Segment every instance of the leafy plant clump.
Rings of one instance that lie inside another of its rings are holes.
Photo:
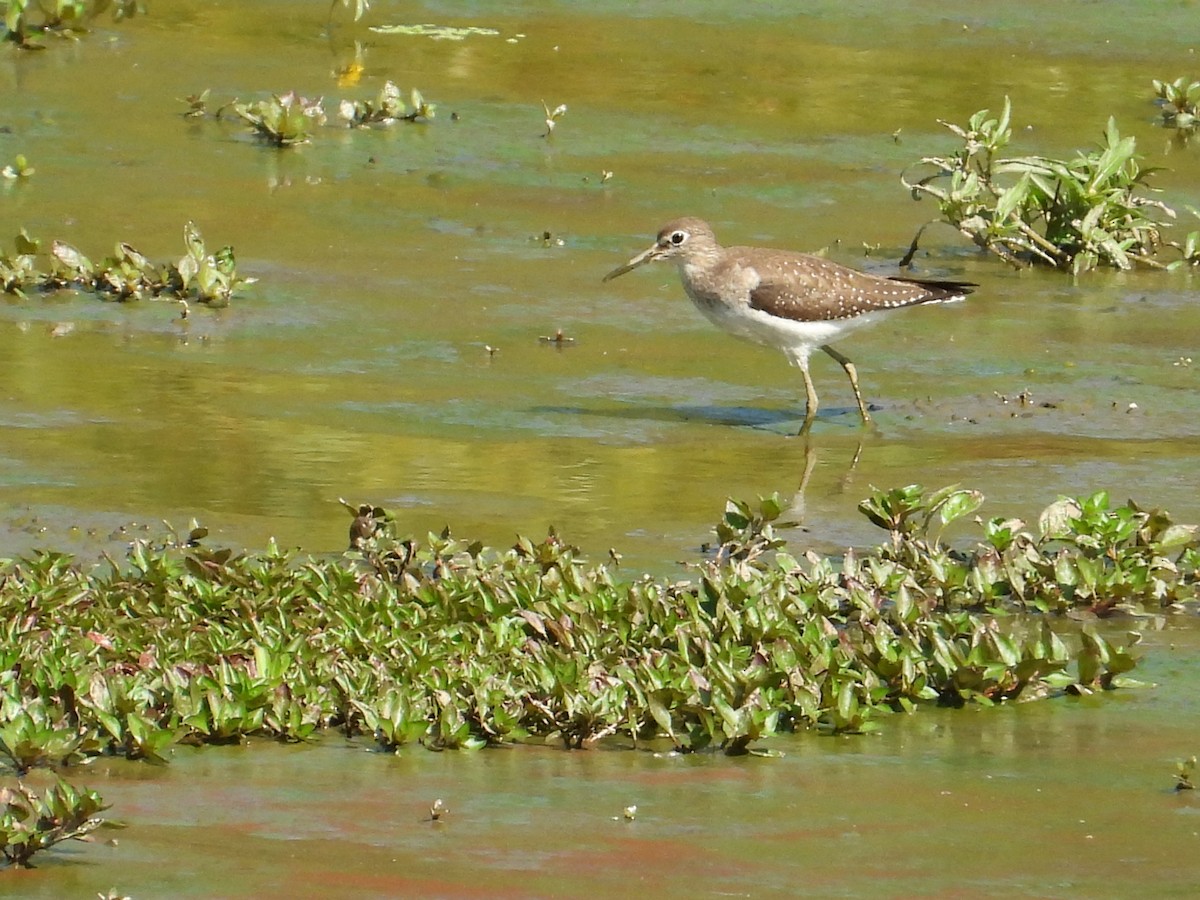
[[[164,296],[181,300],[193,299],[210,306],[227,306],[236,288],[256,281],[237,274],[233,248],[228,246],[210,254],[198,228],[191,221],[184,226],[185,255],[176,262],[156,266],[127,242],[118,242],[114,255],[95,263],[71,245],[57,240],[50,245],[48,269],[37,267],[42,244],[22,230],[15,239],[15,254],[0,254],[0,290],[23,297],[29,289],[52,290],[67,287],[91,291],[110,299],[123,301]]]
[[[81,790],[59,780],[40,795],[19,782],[13,786],[0,788],[0,846],[7,864],[29,867],[31,858],[39,852],[67,840],[86,840],[88,835],[106,823],[97,814],[106,808],[99,794],[89,790]]]
[[[249,103],[233,100],[216,110],[215,117],[221,119],[227,109],[250,126],[256,135],[279,148],[310,142],[313,129],[328,122],[323,98],[309,99],[290,92]],[[410,105],[406,106],[400,90],[393,82],[387,80],[374,100],[340,100],[337,117],[349,127],[366,127],[374,125],[390,125],[398,121],[412,122],[433,119],[437,105],[425,100],[421,92],[414,88],[409,95]],[[208,114],[209,90],[183,98],[189,107],[183,114],[185,118],[199,118]]]
[[[1177,762],[1175,769],[1175,791],[1195,790],[1195,787],[1192,778],[1197,762],[1196,756],[1192,756],[1184,760]]]
[[[24,155],[19,154],[14,157],[13,162],[0,169],[0,176],[8,180],[13,181],[27,178],[33,175],[36,170],[29,163]]]
[[[1152,83],[1160,109],[1164,125],[1189,133],[1200,126],[1200,81],[1188,82],[1186,78],[1181,77],[1172,82],[1161,81],[1154,79]]]
[[[900,179],[917,200],[926,194],[935,198],[943,219],[980,247],[1017,266],[1039,263],[1078,273],[1101,265],[1127,269],[1137,264],[1160,268],[1200,263],[1195,233],[1182,245],[1167,240],[1162,233],[1168,224],[1154,215],[1175,219],[1175,210],[1142,194],[1149,171],[1140,167],[1134,137],[1121,137],[1114,120],[1109,120],[1100,147],[1069,160],[1035,156],[1005,158],[999,155],[1011,140],[1010,105],[1007,99],[1001,116],[993,118],[986,109],[973,114],[965,127],[941,122],[963,141],[963,146],[948,157],[923,157],[918,164],[934,172],[911,181],[907,174]],[[1168,246],[1181,257],[1166,264],[1157,257]],[[913,256],[924,225],[915,238],[905,262]]]
[[[862,509],[890,534],[880,548],[842,558],[793,558],[772,528],[782,505],[772,497],[757,507],[731,502],[719,528],[721,545],[693,580],[619,579],[614,566],[589,564],[555,534],[498,552],[442,534],[420,541],[395,535],[395,522],[378,506],[350,504],[352,549],[339,559],[304,557],[277,550],[244,555],[198,547],[205,530],[132,544],[126,559],[87,569],[63,554],[42,551],[0,566],[0,746],[14,772],[109,754],[163,761],[173,743],[221,743],[260,735],[301,742],[328,728],[371,737],[379,747],[472,748],[518,740],[552,741],[579,748],[606,737],[739,754],[776,732],[809,729],[849,733],[876,728],[878,716],[927,704],[986,704],[1113,688],[1136,665],[1135,637],[1114,644],[1089,621],[1128,610],[1160,612],[1194,602],[1199,558],[1196,531],[1130,505],[1111,510],[1104,495],[1054,505],[1034,535],[1016,520],[987,522],[983,541],[965,553],[943,544],[937,530],[974,510],[982,497],[953,489],[928,495],[914,487],[873,495]]]
[[[412,89],[409,99],[409,106],[405,105],[400,89],[392,82],[388,81],[384,85],[375,101],[358,101],[342,100],[339,105],[339,118],[351,127],[365,127],[378,124],[389,125],[397,121],[413,121],[433,118],[436,106],[426,101],[417,89]]]
[[[310,126],[323,125],[326,121],[322,98],[311,100],[290,92],[283,95],[273,95],[268,99],[247,103],[233,99],[228,106],[233,112],[252,127],[255,133],[276,146],[284,147],[307,142],[310,138]]]
[[[34,42],[34,36],[53,35],[63,37],[75,37],[87,31],[95,19],[111,8],[114,22],[129,18],[145,10],[141,0],[4,0],[0,5],[3,9],[3,39],[13,42],[25,49],[42,49],[43,45]]]

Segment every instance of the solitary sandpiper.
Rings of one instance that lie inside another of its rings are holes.
[[[603,277],[606,282],[650,261],[672,258],[677,263],[683,286],[693,303],[713,323],[736,337],[782,350],[792,364],[802,369],[807,405],[802,434],[810,429],[819,405],[809,370],[809,356],[818,347],[839,362],[848,375],[863,423],[871,420],[860,393],[855,365],[828,343],[845,333],[873,321],[889,310],[906,306],[963,299],[976,285],[971,283],[874,276],[818,257],[785,250],[755,247],[721,247],[709,225],[699,218],[685,217],[670,222],[659,231],[654,245]]]

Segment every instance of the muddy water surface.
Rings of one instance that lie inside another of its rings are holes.
[[[646,245],[661,222],[683,212],[709,218],[724,241],[827,250],[832,258],[887,274],[931,208],[911,201],[896,180],[904,165],[953,145],[938,123],[1013,98],[1017,153],[1066,154],[1097,139],[1109,114],[1137,139],[1169,203],[1200,205],[1200,148],[1177,145],[1156,124],[1149,79],[1197,75],[1192,5],[1150,3],[936,3],[688,4],[375,3],[365,23],[325,28],[328,2],[179,2],[151,4],[148,15],[33,54],[0,47],[0,157],[24,153],[38,170],[26,183],[0,185],[0,233],[65,239],[96,259],[125,239],[156,260],[180,255],[183,223],[192,218],[212,245],[234,244],[242,273],[260,278],[225,310],[106,304],[85,295],[0,299],[0,553],[120,544],[150,521],[201,518],[222,542],[340,550],[347,523],[338,496],[398,507],[415,533],[444,526],[497,544],[553,525],[596,557],[616,546],[631,567],[668,572],[706,539],[726,497],[782,492],[805,521],[794,542],[826,551],[877,539],[854,509],[870,485],[963,483],[988,494],[986,513],[1031,516],[1058,494],[1107,490],[1200,521],[1195,280],[1184,275],[1015,273],[981,257],[946,228],[927,232],[918,272],[979,282],[969,303],[902,313],[840,345],[857,362],[878,426],[861,431],[842,372],[827,358],[813,363],[823,407],[810,446],[789,437],[803,416],[801,383],[779,354],[733,342],[698,317],[667,267],[644,269],[606,286],[599,277]],[[79,849],[35,874],[7,874],[0,891],[194,896],[623,894],[636,885],[659,893],[782,894],[939,893],[1079,895],[1140,883],[1181,891],[1195,883],[1195,806],[1164,792],[1174,760],[1196,752],[1186,699],[1196,686],[1193,632],[1156,636],[1159,690],[1094,702],[896,720],[878,740],[793,742],[784,760],[659,760],[642,754],[526,752],[381,758],[334,746],[183,751],[167,770],[100,766],[96,784],[132,826],[117,848]],[[319,129],[312,144],[282,152],[259,145],[233,122],[182,120],[180,98],[209,87],[215,103],[290,90],[334,100],[374,96],[387,78],[439,104],[433,122],[368,132]],[[370,32],[367,25],[425,22],[496,29],[459,42]],[[456,813],[448,828],[418,821],[430,800],[445,793]],[[551,140],[543,139],[542,103],[569,105]],[[363,68],[356,84],[337,80],[359,42]],[[647,810],[632,823],[610,821],[630,801]],[[563,348],[538,341],[560,329],[577,341]]]

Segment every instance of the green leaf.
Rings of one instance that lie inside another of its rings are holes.
[[[1038,520],[1039,532],[1046,538],[1060,538],[1068,535],[1072,532],[1071,523],[1080,517],[1082,510],[1079,504],[1073,499],[1062,497],[1043,510]]]
[[[51,245],[51,254],[69,270],[81,276],[86,277],[91,275],[93,271],[93,265],[89,259],[72,246],[64,242],[56,240]]]
[[[969,490],[956,490],[938,506],[938,514],[943,525],[947,525],[978,510],[984,500],[984,496],[981,492]]]
[[[1024,205],[1027,201],[1032,182],[1031,175],[1027,170],[1014,185],[1004,190],[997,200],[993,219],[998,222],[1004,222],[1018,208]]]
[[[1010,130],[1011,112],[1011,103],[1010,98],[1006,95],[1005,97],[1003,110],[994,132],[998,136],[1002,136],[1006,138]]]
[[[1194,544],[1200,536],[1200,526],[1193,525],[1173,524],[1166,528],[1155,542],[1160,550],[1174,549],[1180,547]]]
[[[1108,146],[1097,161],[1095,170],[1088,186],[1089,192],[1094,192],[1107,183],[1134,158],[1136,150],[1136,141],[1132,136],[1121,140],[1116,130],[1115,120],[1110,118],[1107,136]]]
[[[857,694],[857,685],[854,681],[846,680],[841,684],[837,698],[837,710],[840,721],[846,725],[852,725],[858,717],[859,705]]]
[[[207,256],[205,245],[198,228],[192,221],[188,221],[184,227],[184,240],[188,256],[198,264]]]
[[[32,255],[38,253],[40,249],[40,241],[30,238],[25,229],[22,229],[15,239],[16,250],[18,254],[25,255]]]
[[[647,702],[650,713],[662,731],[669,737],[675,740],[675,734],[671,715],[657,695],[657,693],[652,693],[647,698]]]

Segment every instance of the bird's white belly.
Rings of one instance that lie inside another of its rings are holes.
[[[691,296],[693,302],[703,315],[719,328],[736,337],[758,344],[776,348],[785,353],[793,364],[797,364],[800,358],[807,359],[812,349],[833,341],[855,328],[868,324],[873,316],[868,314],[846,319],[806,321],[783,319],[745,305],[732,305],[703,297]]]

